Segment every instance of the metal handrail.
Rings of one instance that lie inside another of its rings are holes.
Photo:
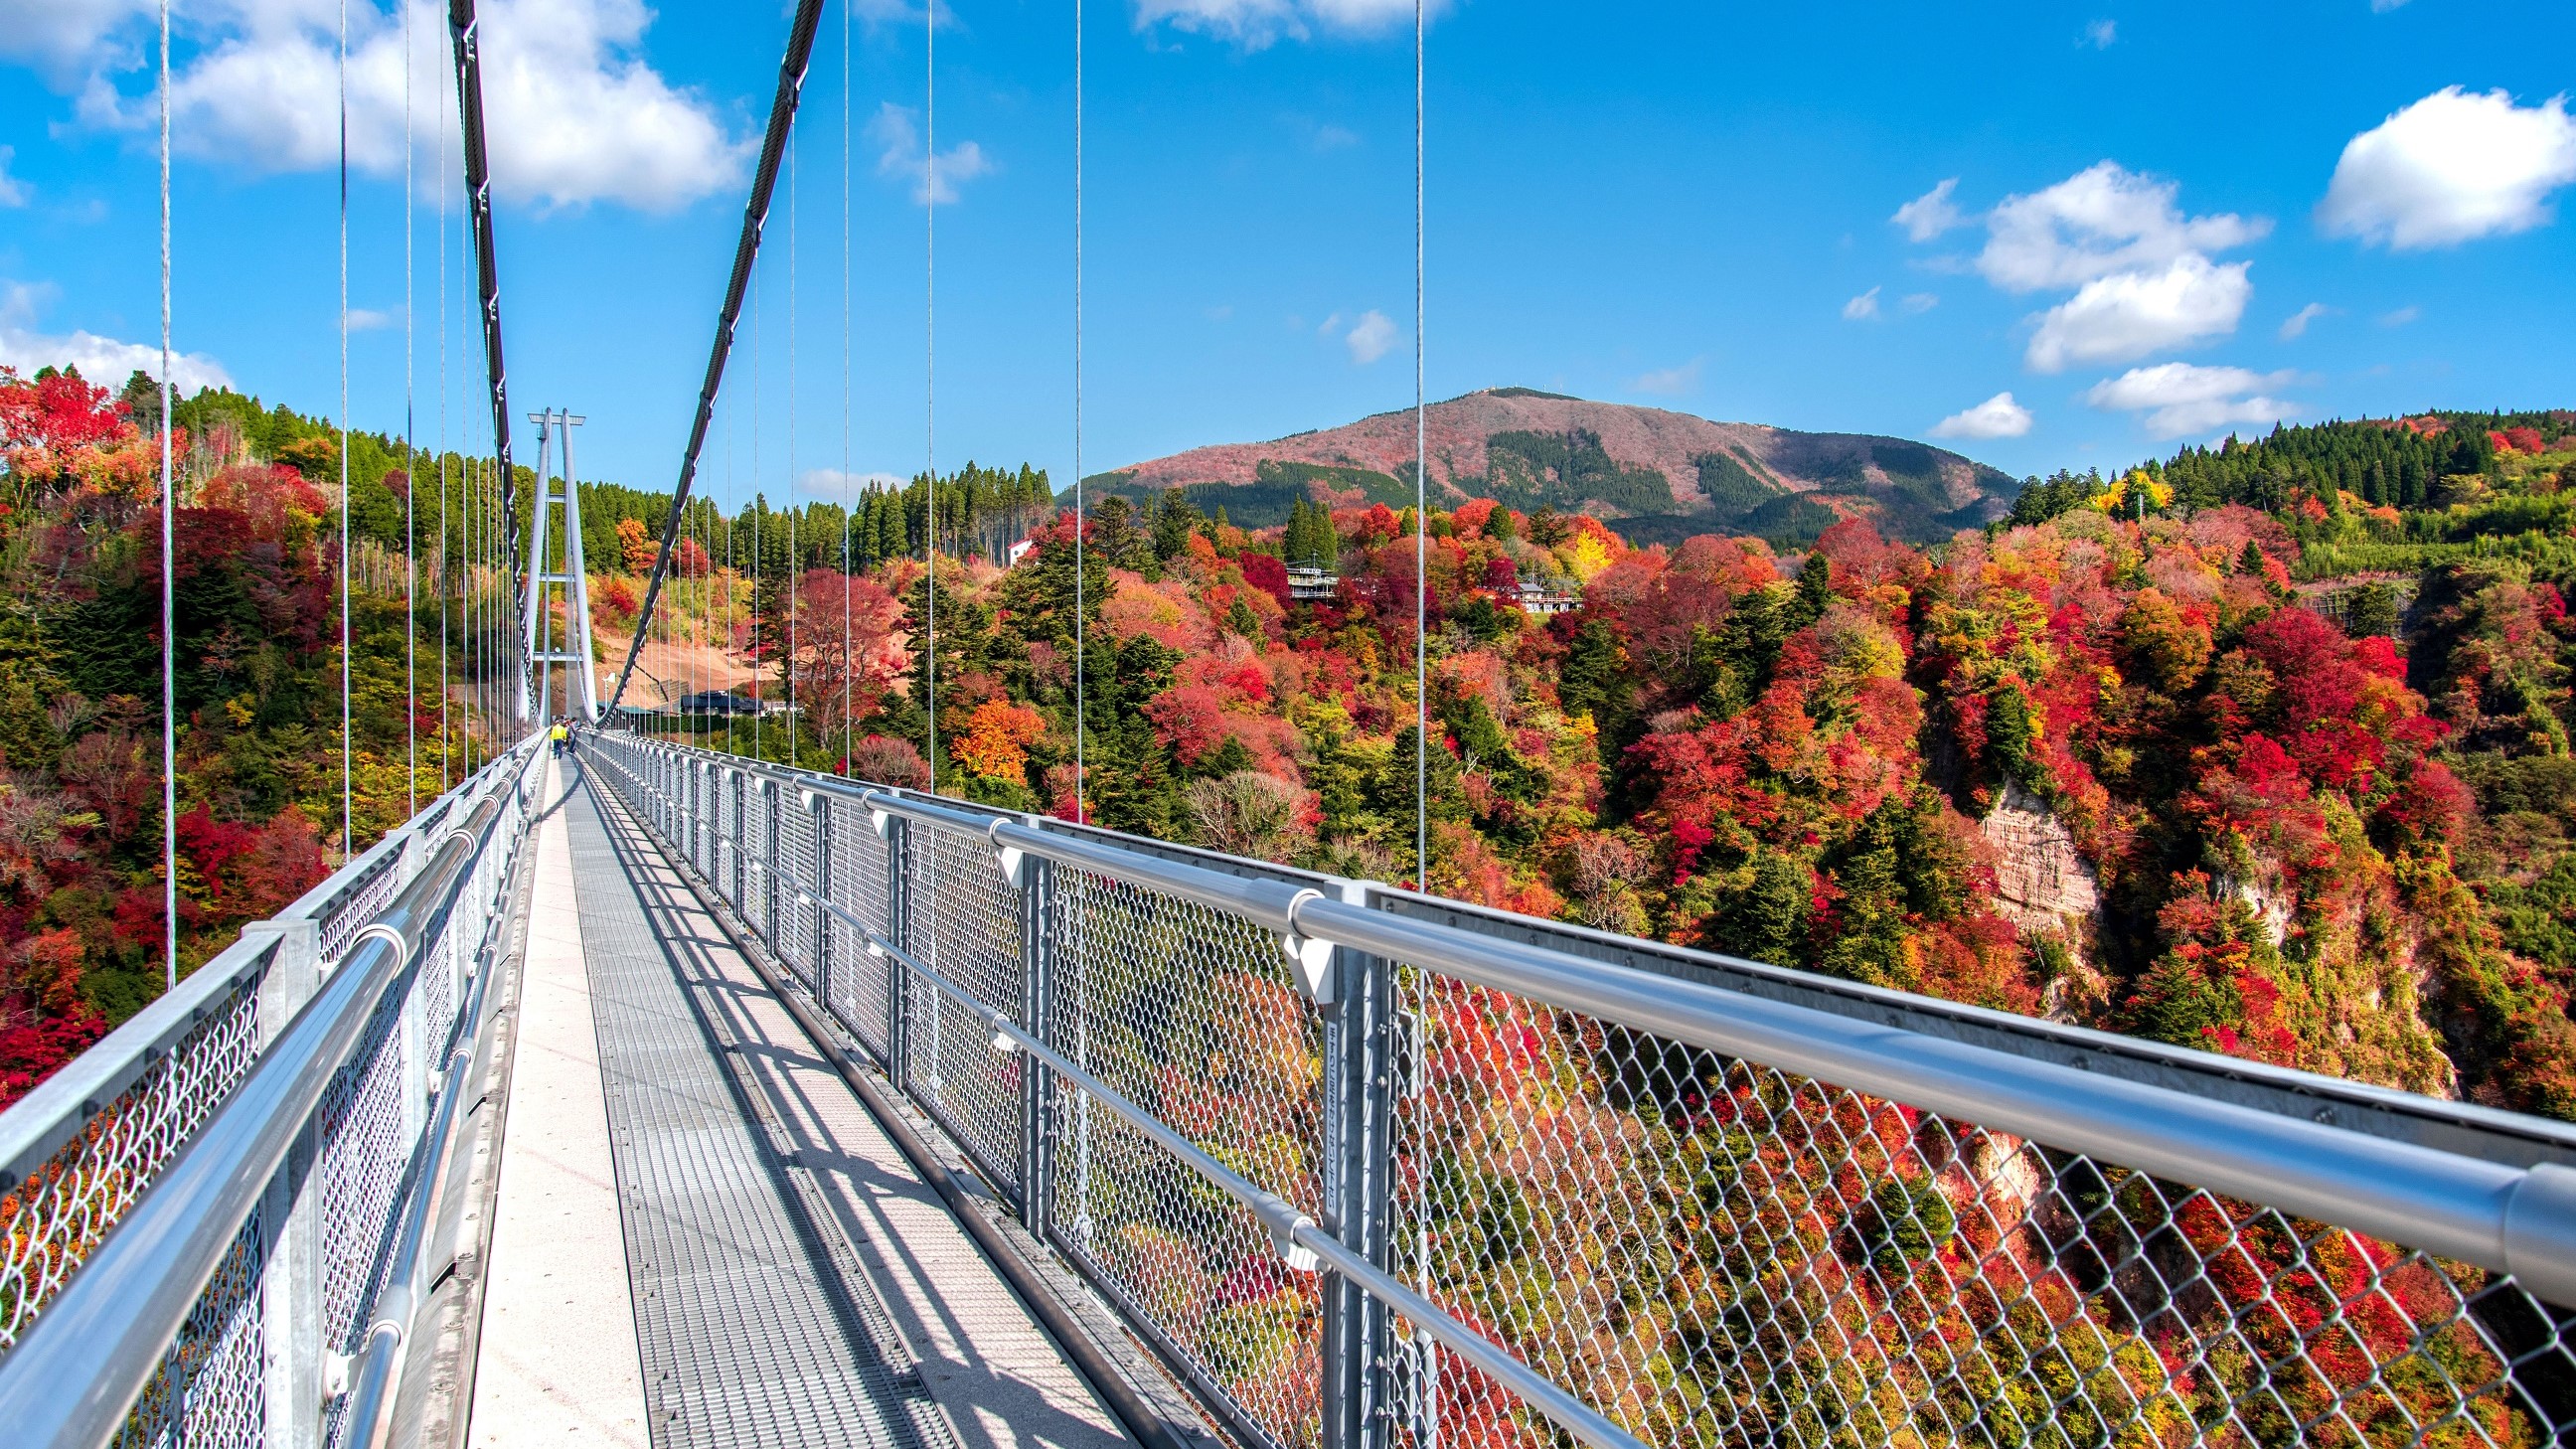
[[[1274,931],[1432,968],[1474,984],[1938,1113],[1962,1117],[2059,1149],[2119,1161],[2171,1180],[2243,1198],[2514,1276],[2546,1302],[2576,1303],[2576,1170],[2545,1162],[2526,1167],[2498,1163],[1994,1050],[1330,899],[1318,890],[1257,881],[880,792],[865,792],[870,807],[960,830],[1147,889],[1182,894]]]
[[[419,1168],[413,1190],[403,1200],[389,1272],[371,1308],[354,1372],[342,1443],[352,1449],[374,1449],[390,1426],[387,1417],[399,1384],[400,1354],[409,1337],[423,1291],[432,1183],[440,1181],[451,1150],[469,1071],[482,1054],[486,1004],[495,970],[479,971],[460,1019],[460,1035],[440,1068],[444,1082],[437,1111],[418,1153]]]
[[[35,1322],[0,1366],[0,1424],[9,1424],[11,1443],[58,1449],[91,1449],[114,1438],[182,1326],[336,1075],[354,1055],[377,1008],[451,912],[501,808],[502,793],[494,790],[477,803],[462,826],[445,833],[413,880],[364,929],[321,988]]]
[[[2549,1302],[2576,1302],[2576,1171],[2545,1162],[2527,1169],[2496,1164],[1911,1032],[1325,900],[1302,900],[1293,923],[1306,934],[1619,1025],[2030,1138],[2047,1146],[2121,1162],[2172,1180],[2244,1198],[2515,1276]]]
[[[89,1120],[132,1087],[233,992],[256,981],[272,961],[278,943],[272,935],[244,935],[59,1070],[0,1115],[0,1191],[16,1187],[84,1129]],[[439,823],[427,810],[314,886],[272,919],[282,921],[315,918],[374,878],[414,835]],[[465,798],[508,759],[480,768],[459,785],[459,798]]]

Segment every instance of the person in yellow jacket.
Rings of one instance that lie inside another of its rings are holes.
[[[560,755],[568,748],[569,731],[565,723],[557,722],[550,727],[549,735],[554,753]]]

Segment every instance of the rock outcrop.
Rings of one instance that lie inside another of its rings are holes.
[[[2074,939],[2082,922],[2092,919],[2101,904],[2098,875],[2080,853],[2072,834],[2045,803],[2015,782],[2007,784],[2002,800],[1979,826],[1995,853],[1997,878],[1995,896],[1998,911],[2026,931],[2063,931]]]

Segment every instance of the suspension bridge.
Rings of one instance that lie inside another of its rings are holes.
[[[470,482],[479,556],[509,571],[483,601],[511,655],[475,703],[494,748],[389,834],[0,1115],[0,1433],[26,1447],[868,1444],[916,1449],[1520,1449],[1748,1445],[2539,1444],[2576,1431],[2576,1131],[2555,1122],[2098,1033],[699,748],[617,724],[675,554],[824,7],[797,6],[690,436],[629,654],[605,680],[593,663],[570,413],[540,411],[533,516],[518,514],[473,0],[449,9],[496,478]],[[545,741],[558,710],[583,728],[569,753]]]

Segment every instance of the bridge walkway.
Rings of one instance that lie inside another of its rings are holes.
[[[638,1446],[851,1445],[874,1449],[1101,1449],[1128,1442],[1111,1415],[654,844],[568,761],[550,779],[539,854],[472,1392],[470,1444],[585,1443]]]

